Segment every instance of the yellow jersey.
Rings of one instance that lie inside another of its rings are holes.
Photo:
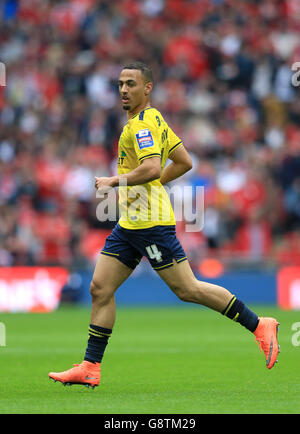
[[[130,172],[141,164],[144,159],[157,156],[161,157],[161,169],[163,169],[170,154],[182,144],[182,142],[169,126],[163,118],[160,112],[154,108],[148,107],[128,120],[124,127],[118,143],[118,174],[124,174]],[[175,225],[176,221],[170,200],[167,192],[158,179],[144,184],[133,186],[128,186],[120,184],[119,191],[119,206],[120,214],[119,225],[127,229],[144,229],[159,225]]]

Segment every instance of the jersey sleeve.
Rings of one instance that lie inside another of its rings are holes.
[[[144,159],[156,156],[161,156],[161,146],[158,131],[153,124],[149,120],[148,122],[142,121],[138,121],[131,125],[131,131],[133,139],[135,151],[138,159],[141,163]]]
[[[176,149],[182,144],[182,140],[176,135],[170,127],[169,126],[168,133],[169,143],[168,156]]]

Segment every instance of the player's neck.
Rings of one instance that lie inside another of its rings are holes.
[[[132,117],[146,109],[151,107],[150,102],[149,100],[147,103],[141,106],[139,106],[132,111],[129,110],[127,113],[127,120],[130,120]]]

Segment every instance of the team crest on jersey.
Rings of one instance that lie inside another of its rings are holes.
[[[146,129],[142,130],[140,130],[136,135],[137,142],[140,149],[153,146],[154,144],[152,136],[150,130]]]

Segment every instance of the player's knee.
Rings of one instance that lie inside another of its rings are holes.
[[[201,303],[201,302],[203,298],[203,294],[200,285],[196,284],[196,280],[195,280],[186,285],[182,285],[174,284],[172,288],[173,292],[177,295],[180,300],[187,302]]]
[[[185,291],[179,291],[181,292],[177,292],[176,294],[181,301],[189,302],[191,301],[191,297],[189,292]]]
[[[171,288],[172,290],[181,301],[189,302],[192,301],[192,292],[190,288],[183,285],[177,284],[179,283],[175,283],[171,285]]]
[[[90,286],[90,292],[92,299],[93,302],[95,302],[103,304],[108,303],[112,296],[112,291],[107,287],[101,283],[94,280],[92,280]]]
[[[198,298],[197,294],[190,290],[186,291],[182,291],[182,292],[178,294],[178,296],[182,301],[189,302],[194,302],[199,303],[199,296]]]

